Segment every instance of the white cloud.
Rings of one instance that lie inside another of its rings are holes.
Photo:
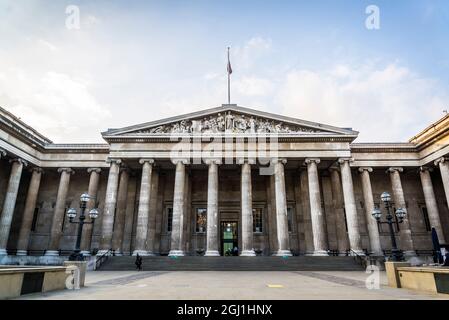
[[[449,97],[436,80],[421,77],[407,68],[392,64],[382,67],[370,63],[359,68],[343,65],[338,65],[326,71],[293,70],[288,73],[284,82],[279,89],[276,100],[281,106],[282,113],[292,116],[343,127],[352,127],[360,132],[358,141],[405,141],[413,136],[417,131],[442,116],[442,111]]]

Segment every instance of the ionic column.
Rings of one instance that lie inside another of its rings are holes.
[[[8,240],[15,207],[16,203],[17,195],[20,183],[21,175],[23,170],[23,166],[27,164],[25,160],[19,159],[13,159],[9,161],[12,163],[8,185],[4,202],[2,214],[0,220],[0,255],[7,255],[6,249]]]
[[[346,158],[342,158],[338,160],[340,164],[341,173],[342,179],[342,185],[345,207],[349,241],[351,250],[355,252],[360,255],[364,255],[361,244],[361,239],[358,222],[355,200],[350,162],[353,159]]]
[[[51,256],[55,256],[59,255],[59,249],[60,239],[62,235],[63,222],[64,220],[66,200],[69,188],[70,180],[70,176],[75,172],[70,168],[60,168],[57,170],[60,175],[60,179],[54,211],[51,229],[50,235],[50,239],[48,247],[44,255]]]
[[[359,169],[362,185],[362,189],[364,198],[365,210],[368,232],[370,243],[370,248],[372,253],[377,256],[383,255],[378,228],[377,221],[372,217],[372,213],[374,208],[374,203],[370,177],[369,173],[373,171],[373,169],[369,167],[360,167]]]
[[[205,256],[220,256],[219,250],[218,235],[218,165],[221,164],[221,160],[215,159],[209,159],[205,161],[208,166],[208,182],[207,205],[207,224],[206,245],[206,249]]]
[[[150,196],[150,205],[148,223],[147,242],[147,246],[146,248],[149,255],[157,255],[159,254],[158,250],[155,245],[156,237],[156,215],[158,211],[159,200],[158,199],[159,181],[160,177],[159,176],[159,172],[153,168],[152,175],[151,187]]]
[[[349,248],[349,244],[348,235],[346,229],[345,217],[343,196],[341,180],[340,181],[339,170],[336,168],[330,168],[331,184],[333,200],[334,207],[336,218],[337,244],[339,255],[346,255],[346,253]]]
[[[251,164],[254,164],[254,160],[248,159],[244,160],[240,160],[238,164],[241,164],[241,207],[242,235],[242,248],[240,254],[242,256],[256,256],[254,249],[253,242],[253,223],[252,200],[252,192],[251,169]]]
[[[101,169],[99,168],[88,168],[87,171],[90,175],[88,189],[88,193],[91,198],[90,199],[87,204],[86,209],[87,215],[90,210],[96,207],[97,199],[98,188],[99,184]],[[93,224],[85,224],[83,229],[81,245],[81,253],[85,256],[89,256],[90,252],[92,236],[93,228]]]
[[[112,248],[116,255],[122,255],[123,250],[122,246],[124,233],[125,223],[125,219],[127,203],[127,194],[128,190],[129,174],[130,170],[124,167],[120,169],[121,173],[120,175],[117,199],[116,211],[112,241]]]
[[[430,223],[432,227],[434,227],[437,233],[440,243],[445,243],[445,237],[443,231],[439,214],[438,206],[436,200],[432,183],[430,173],[431,168],[425,167],[420,167],[420,175],[425,201]]]
[[[443,157],[436,160],[435,163],[436,166],[439,166],[440,170],[440,172],[445,192],[446,200],[449,206],[449,158],[447,158]]]
[[[288,161],[285,159],[276,159],[271,161],[274,162],[275,184],[276,213],[277,236],[278,238],[278,250],[275,256],[291,256],[292,254],[290,249],[289,240],[288,223],[286,194],[285,183],[284,164]]]
[[[311,217],[313,238],[314,249],[313,256],[328,256],[328,245],[326,241],[325,217],[322,208],[321,202],[321,198],[318,174],[317,164],[320,164],[320,159],[307,158],[305,162],[307,166],[309,192],[309,196]]]
[[[138,254],[144,256],[150,254],[147,250],[147,246],[146,242],[148,233],[148,225],[150,205],[151,188],[152,172],[154,160],[152,159],[140,159],[139,163],[142,164],[142,172],[138,211],[137,220],[135,243],[135,247],[133,255],[137,255]]]
[[[100,249],[96,255],[102,255],[106,252],[111,249],[113,232],[114,218],[116,208],[118,187],[119,178],[119,174],[121,161],[120,159],[109,159],[108,162],[110,162],[110,166],[107,185],[106,191],[105,202],[104,210],[102,219],[102,231],[100,241]]]
[[[399,167],[390,167],[387,171],[390,175],[391,184],[396,208],[400,207],[407,211],[405,199],[401,181],[400,173],[403,172],[403,168]],[[408,216],[406,215],[401,225],[399,234],[400,238],[400,248],[404,251],[405,255],[410,256],[415,256],[416,254],[414,248]]]
[[[185,198],[185,166],[189,161],[185,159],[177,159],[172,162],[176,164],[175,182],[174,189],[173,211],[173,215],[171,237],[171,246],[169,256],[184,256],[184,249],[182,241],[183,235],[185,212],[184,200]]]
[[[31,170],[32,174],[25,203],[24,213],[23,214],[22,223],[20,228],[16,255],[27,255],[27,252],[31,228],[39,190],[42,173],[42,169],[36,167]]]

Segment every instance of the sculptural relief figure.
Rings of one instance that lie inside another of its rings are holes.
[[[218,133],[222,132],[231,133],[277,133],[314,132],[320,132],[314,129],[295,125],[287,125],[282,122],[268,119],[260,118],[251,115],[249,117],[242,114],[234,114],[229,111],[224,114],[219,113],[215,115],[210,115],[201,119],[183,120],[175,123],[162,125],[153,128],[149,128],[141,131],[138,133],[154,133],[158,134],[165,133]]]

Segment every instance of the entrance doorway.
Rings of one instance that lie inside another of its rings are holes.
[[[238,222],[236,221],[222,221],[221,224],[220,235],[221,233],[221,255],[226,256],[238,255]],[[237,250],[234,250],[235,247]]]

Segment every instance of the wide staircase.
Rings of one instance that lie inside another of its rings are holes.
[[[269,256],[245,257],[234,256],[228,257],[213,257],[191,256],[178,257],[156,256],[149,256],[147,257],[142,257],[142,266],[144,271],[353,271],[365,269],[362,263],[358,260],[351,256],[332,256],[324,257],[318,256],[316,257],[310,256],[277,257]],[[135,257],[131,256],[111,256],[101,264],[98,270],[105,271],[115,271],[136,270]]]

